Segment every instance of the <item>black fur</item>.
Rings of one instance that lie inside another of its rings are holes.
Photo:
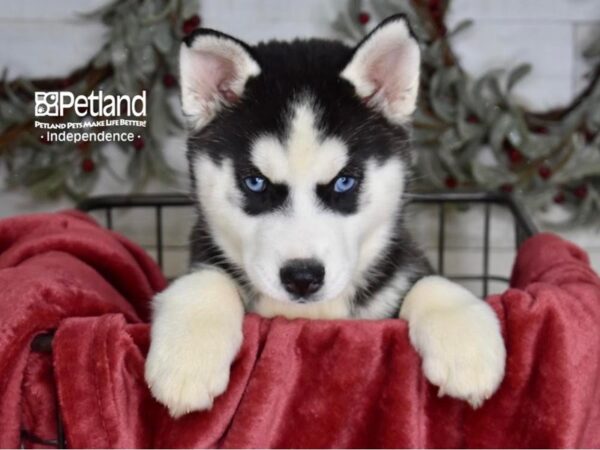
[[[360,182],[361,181],[360,177],[362,170],[357,168],[353,171],[346,168],[341,175],[348,176],[352,176],[357,178],[358,186],[354,188],[351,192],[339,193],[334,191],[335,177],[330,183],[323,185],[318,185],[316,188],[316,193],[322,204],[326,207],[343,214],[352,214],[357,210],[359,197],[361,189]]]
[[[410,235],[404,224],[402,218],[399,218],[395,231],[394,239],[379,260],[370,270],[372,274],[369,278],[367,285],[358,291],[354,300],[354,304],[358,307],[367,306],[372,296],[387,285],[398,271],[405,271],[410,274],[406,290],[402,295],[408,292],[414,283],[424,276],[432,274],[433,270],[429,262],[421,250],[416,244]],[[399,312],[401,304],[400,298],[396,310],[392,312],[391,317],[397,316]]]
[[[265,191],[259,193],[251,191],[244,185],[244,175],[240,174],[241,170],[236,170],[237,174],[238,185],[240,189],[245,195],[244,209],[247,214],[252,215],[257,215],[273,211],[284,207],[288,196],[289,189],[285,184],[271,183],[267,183]]]
[[[243,187],[243,177],[260,175],[250,160],[250,146],[253,139],[262,134],[272,134],[284,140],[286,136],[290,105],[295,99],[310,98],[319,114],[318,125],[324,136],[337,136],[349,147],[349,163],[340,175],[350,175],[358,178],[359,184],[352,193],[340,194],[333,192],[333,180],[328,184],[317,186],[316,192],[323,205],[342,214],[351,214],[357,210],[360,191],[360,181],[366,162],[373,159],[383,162],[392,155],[399,155],[407,168],[411,164],[408,129],[391,124],[378,112],[368,107],[356,94],[353,86],[339,75],[352,57],[355,50],[339,42],[320,40],[299,40],[292,42],[270,42],[251,47],[237,40],[261,67],[261,74],[248,80],[242,97],[235,104],[220,111],[214,119],[202,129],[189,137],[187,154],[192,180],[192,190],[196,191],[193,167],[195,158],[199,153],[208,154],[215,162],[225,158],[233,162],[240,189],[244,196],[244,209],[249,214],[261,214],[276,208],[284,208],[288,192],[285,185],[270,184],[265,192],[256,194]],[[385,286],[398,270],[410,269],[415,281],[432,271],[428,263],[409,235],[400,216],[395,233],[386,252],[372,269],[372,276],[367,286],[358,292],[355,301],[356,306],[365,306],[372,295]],[[244,276],[241,270],[227,261],[207,230],[199,208],[199,220],[192,234],[192,264],[211,263],[223,268],[239,279]],[[188,46],[198,34],[213,33],[226,36],[211,30],[202,30],[187,38]]]
[[[339,42],[318,40],[289,42],[272,42],[259,45],[251,49],[251,54],[261,67],[261,74],[247,82],[243,97],[234,105],[225,109],[209,124],[191,137],[188,142],[188,157],[191,165],[195,155],[200,151],[206,152],[217,161],[224,157],[233,160],[238,179],[257,174],[257,170],[249,161],[251,141],[261,134],[273,134],[282,140],[286,138],[290,104],[296,99],[310,97],[319,113],[319,127],[325,136],[337,136],[349,146],[350,158],[347,170],[360,178],[365,161],[372,158],[384,160],[393,152],[400,155],[409,164],[408,132],[403,128],[390,125],[382,115],[369,108],[357,97],[351,84],[338,76],[350,59],[354,50]],[[347,213],[355,211],[357,206],[356,195],[350,195],[343,201],[331,191],[333,186],[320,186],[318,193],[325,206]],[[245,208],[248,213],[267,210],[262,203],[261,197],[243,190],[245,194]],[[272,201],[271,196],[266,194],[266,202],[272,209],[282,206],[283,200]]]

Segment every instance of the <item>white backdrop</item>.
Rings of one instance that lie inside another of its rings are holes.
[[[590,38],[592,28],[600,25],[600,0],[455,0],[448,20],[453,24],[465,18],[475,19],[475,26],[455,39],[455,46],[467,70],[475,74],[494,68],[509,67],[524,62],[533,63],[533,72],[517,89],[517,94],[532,107],[541,109],[567,103],[584,85],[583,75],[586,69],[581,53]],[[104,4],[107,0],[0,0],[0,68],[8,68],[10,77],[19,75],[31,77],[60,76],[77,67],[95,52],[102,41],[105,29],[99,24],[82,21],[78,14]],[[335,38],[331,23],[340,10],[346,7],[345,0],[201,0],[200,14],[204,24],[252,42],[274,38],[286,39],[311,36]],[[453,253],[452,260],[461,260],[463,264],[478,264],[480,260],[469,257],[480,245],[480,222],[468,215],[458,218],[458,224],[450,230]],[[0,196],[0,217],[34,211],[53,210],[71,205],[66,201],[44,203],[32,200],[26,192],[2,192]],[[591,254],[595,267],[600,269],[600,238],[598,226],[594,228],[567,230],[564,234],[585,247]],[[183,138],[173,138],[165,148],[169,160],[182,170],[180,191],[186,188]],[[496,264],[505,272],[513,254],[507,250],[506,223],[501,221],[499,230],[495,235],[493,244],[500,261]],[[106,176],[99,183],[96,194],[126,192],[127,187]],[[148,242],[145,231],[130,217],[123,226],[139,241]],[[185,236],[185,226],[179,221],[175,233]],[[165,191],[164,187],[152,184],[147,190],[151,192]],[[172,261],[181,260],[180,250],[173,250]],[[172,271],[178,271],[180,263],[171,262]],[[119,158],[115,151],[112,159]]]

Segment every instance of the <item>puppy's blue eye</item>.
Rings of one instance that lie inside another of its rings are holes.
[[[335,180],[334,187],[334,191],[338,193],[345,193],[351,191],[356,185],[356,179],[352,177],[344,176],[340,176]]]
[[[258,176],[245,177],[243,181],[246,187],[251,191],[257,193],[263,192],[267,186],[267,182],[265,178]]]

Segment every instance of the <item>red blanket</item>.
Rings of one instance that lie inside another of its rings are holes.
[[[24,428],[45,439],[56,438],[53,382],[57,383],[60,407],[69,447],[576,447],[599,447],[600,443],[600,283],[582,250],[552,234],[541,234],[524,243],[514,268],[511,290],[488,299],[500,317],[508,351],[507,375],[498,393],[477,410],[451,398],[439,398],[422,375],[419,358],[408,342],[406,324],[400,320],[372,321],[322,321],[246,318],[244,346],[232,369],[231,386],[208,413],[194,413],[177,420],[171,419],[164,408],[152,399],[143,379],[144,356],[148,347],[148,299],[166,284],[157,268],[140,248],[75,212],[21,217],[0,221],[0,447],[19,447],[19,431]],[[57,328],[52,357],[29,352],[30,343],[38,332]]]

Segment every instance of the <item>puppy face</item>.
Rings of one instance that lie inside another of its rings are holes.
[[[414,108],[418,84],[419,50],[403,19],[394,17],[383,23],[354,49],[335,42],[309,41],[264,44],[253,47],[214,31],[202,30],[189,38],[181,50],[181,76],[183,108],[191,127],[187,153],[200,212],[214,242],[228,263],[241,272],[255,294],[278,302],[315,303],[350,297],[363,284],[371,266],[385,255],[399,217],[408,161],[408,133],[403,125]]]

